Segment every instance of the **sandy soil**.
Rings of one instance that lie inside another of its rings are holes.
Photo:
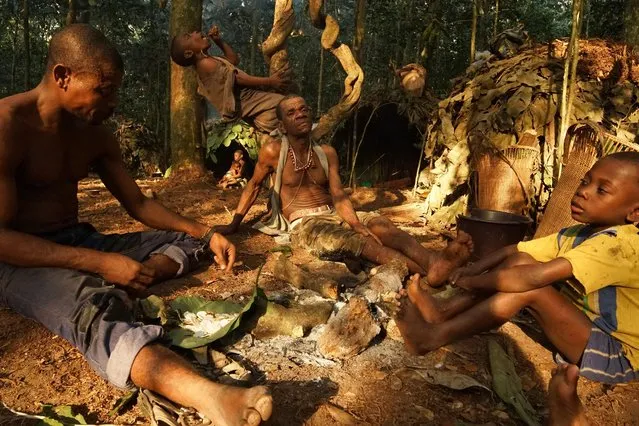
[[[518,325],[509,323],[497,331],[474,337],[421,357],[407,356],[400,342],[387,338],[376,340],[374,345],[361,354],[336,367],[319,367],[297,363],[284,356],[272,356],[267,360],[257,358],[244,360],[254,371],[255,382],[269,385],[275,397],[275,413],[270,425],[321,425],[336,424],[334,405],[351,414],[362,424],[387,425],[431,424],[452,425],[461,423],[513,425],[518,423],[516,414],[484,389],[457,391],[426,383],[416,372],[421,368],[440,368],[467,374],[490,387],[491,376],[488,363],[487,346],[488,339],[497,339],[513,356],[527,396],[542,417],[547,416],[545,394],[553,365],[551,353],[526,335]],[[108,414],[122,393],[95,375],[77,351],[36,323],[25,319],[8,310],[0,310],[0,400],[13,409],[29,413],[39,413],[42,404],[65,404],[74,406],[91,423],[148,424],[137,405],[133,405],[116,417]],[[213,268],[198,271],[189,277],[168,282],[157,287],[157,293],[169,299],[181,295],[198,295],[212,299],[227,298],[235,299],[251,291],[257,269],[271,255],[268,250],[276,245],[271,239],[244,226],[232,239],[239,249],[243,263],[234,274],[223,274]],[[162,202],[183,214],[212,224],[227,222],[239,196],[237,191],[222,192],[209,183],[167,186],[160,181],[140,181],[142,188],[154,190]],[[608,387],[582,380],[578,391],[594,424],[617,425],[639,424],[639,385]],[[80,191],[81,219],[93,223],[101,232],[127,232],[144,230],[143,226],[131,219],[98,181],[89,179],[82,182]],[[353,194],[354,203],[365,211],[409,202],[408,191],[364,189]],[[443,239],[414,218],[399,215],[391,218],[433,250],[444,245]],[[260,285],[267,290],[285,289],[287,285],[274,279],[266,268]],[[19,420],[0,410],[0,424],[19,424]],[[262,198],[250,215],[249,220],[266,211]],[[307,254],[295,252],[291,260],[299,264],[309,261]]]

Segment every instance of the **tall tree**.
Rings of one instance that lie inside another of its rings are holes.
[[[469,59],[469,63],[473,63],[475,59],[476,45],[477,32],[478,20],[478,0],[473,0],[472,18],[471,29],[470,50]]]
[[[636,49],[639,49],[639,0],[626,0],[625,4],[624,23],[624,39],[626,43]]]
[[[23,0],[22,21],[23,25],[24,59],[24,64],[25,68],[24,75],[24,90],[28,90],[31,88],[30,67],[31,69],[30,58],[30,44],[29,21],[29,0]]]
[[[76,22],[77,17],[76,0],[69,0],[68,7],[68,9],[66,19],[66,25],[70,25]]]
[[[365,32],[365,23],[366,19],[365,14],[366,4],[366,0],[357,0],[355,12],[355,28],[353,42],[353,54],[355,61],[361,64],[362,62],[362,48]],[[347,157],[347,162],[351,161],[351,171],[354,170],[355,163],[358,131],[358,109],[355,109],[352,122],[353,123],[352,136]],[[349,180],[349,186],[353,186],[355,184],[354,179],[354,173],[351,172]]]
[[[201,148],[202,144],[202,106],[197,94],[197,83],[195,71],[189,67],[180,67],[172,62],[171,67],[170,102],[170,137],[173,171],[188,171],[199,173],[204,170]],[[170,27],[170,38],[181,33],[201,29],[202,23],[202,0],[173,0],[171,4]]]

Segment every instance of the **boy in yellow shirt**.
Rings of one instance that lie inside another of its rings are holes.
[[[453,273],[449,280],[467,291],[448,300],[438,301],[419,288],[417,275],[411,279],[397,322],[410,352],[422,354],[463,338],[494,328],[506,322],[524,308],[529,308],[548,338],[564,359],[579,366],[579,374],[592,380],[608,383],[628,382],[639,378],[639,329],[636,318],[639,313],[639,229],[634,224],[639,222],[639,153],[626,152],[609,155],[598,161],[584,177],[571,202],[572,217],[582,224],[567,228],[553,235],[507,247]]]

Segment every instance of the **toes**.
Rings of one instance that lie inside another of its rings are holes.
[[[272,413],[273,402],[271,394],[264,394],[257,400],[254,406],[257,411],[260,415],[261,419],[265,421],[269,419]]]
[[[565,369],[565,379],[566,383],[572,387],[576,387],[579,376],[579,369],[576,365],[570,364]]]
[[[249,426],[255,426],[259,425],[262,421],[263,420],[260,414],[254,409],[247,409],[245,415],[245,421],[244,425]]]

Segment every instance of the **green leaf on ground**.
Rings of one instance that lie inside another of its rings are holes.
[[[516,371],[513,361],[496,341],[490,340],[488,345],[489,351],[489,357],[494,391],[505,403],[511,405],[515,410],[523,422],[529,426],[540,426],[537,414],[535,410],[528,401],[523,393],[522,383]]]
[[[112,417],[120,414],[123,408],[131,402],[136,396],[138,392],[138,389],[136,389],[126,393],[117,400],[112,410],[108,412],[108,416]]]
[[[411,369],[407,371],[407,373],[418,376],[430,384],[444,386],[451,389],[458,390],[463,390],[474,387],[485,389],[491,392],[491,389],[490,389],[473,378],[469,376],[449,370],[429,369]],[[410,373],[411,370],[415,373]]]
[[[50,405],[43,405],[41,415],[45,417],[38,422],[37,425],[61,426],[74,425],[87,425],[86,421],[81,414],[74,414],[72,407],[65,405],[56,406]]]
[[[207,345],[223,337],[238,327],[242,316],[246,312],[251,309],[258,294],[258,287],[256,286],[252,295],[247,303],[243,306],[232,302],[224,301],[211,301],[198,297],[193,296],[185,297],[178,297],[169,304],[181,319],[187,313],[197,314],[199,312],[205,312],[211,314],[236,314],[235,318],[223,327],[211,335],[201,336],[196,336],[194,332],[185,328],[179,326],[173,329],[169,330],[168,335],[170,337],[172,345],[188,349],[191,349]]]
[[[275,253],[279,252],[283,253],[286,257],[290,257],[292,254],[292,248],[288,245],[280,245],[273,248],[269,249],[269,252]]]
[[[145,317],[153,319],[160,319],[161,324],[164,325],[168,320],[168,313],[166,305],[164,301],[159,297],[155,295],[152,295],[147,298],[140,300],[140,304],[143,313]]]

